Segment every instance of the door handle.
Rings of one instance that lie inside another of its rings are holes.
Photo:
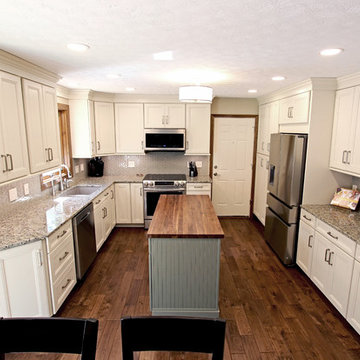
[[[7,158],[6,155],[1,155],[1,158],[4,158],[5,170],[4,168],[3,173],[7,172],[8,170]]]
[[[10,154],[5,154],[7,155],[5,156],[10,158],[10,165],[11,167],[7,170],[11,171],[14,170],[13,163],[12,155]]]
[[[314,247],[311,245],[311,240],[313,237],[313,235],[310,235],[308,238],[308,247],[310,248]]]

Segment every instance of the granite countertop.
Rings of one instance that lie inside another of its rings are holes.
[[[306,204],[301,207],[313,215],[317,218],[331,226],[351,239],[355,241],[360,245],[360,213],[357,211],[353,211],[331,205],[306,205]]]
[[[206,175],[200,175],[195,177],[191,177],[187,175],[187,182],[190,183],[212,183],[212,179],[208,176]]]

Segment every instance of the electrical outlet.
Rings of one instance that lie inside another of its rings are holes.
[[[190,162],[187,162],[187,168],[191,167],[190,166]]]
[[[14,201],[18,199],[17,190],[16,188],[13,188],[9,190],[9,196],[10,202]]]
[[[79,165],[76,165],[75,168],[75,174],[78,174],[79,172]]]
[[[356,191],[357,189],[357,185],[352,185],[352,190]]]
[[[80,171],[83,172],[84,170],[84,165],[82,162],[80,165]]]
[[[202,167],[202,161],[197,161],[195,162],[197,167],[200,168]]]
[[[30,194],[29,188],[29,184],[27,183],[26,182],[23,186],[24,190],[24,194],[25,196]]]
[[[128,163],[128,167],[130,168],[134,168],[135,166],[135,161],[130,161],[129,159]]]

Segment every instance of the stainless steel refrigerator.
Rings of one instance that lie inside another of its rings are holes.
[[[267,204],[265,224],[265,239],[285,265],[295,265],[297,242],[300,206],[302,201],[303,182],[305,165],[307,138],[307,134],[272,134],[270,145],[269,170]]]

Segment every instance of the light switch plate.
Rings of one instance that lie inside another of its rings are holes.
[[[9,196],[10,202],[14,201],[18,199],[17,190],[16,188],[13,188],[9,190]]]
[[[79,172],[79,165],[76,165],[75,168],[75,174],[78,174]]]
[[[29,195],[30,191],[29,190],[29,184],[27,183],[26,182],[23,186],[24,190],[24,195],[26,195],[24,196]]]
[[[134,168],[135,166],[135,161],[130,161],[129,159],[128,163],[128,167],[130,168]]]
[[[81,172],[84,171],[84,165],[82,162],[80,165],[80,170]]]
[[[200,168],[202,167],[202,161],[197,161],[195,162],[197,167]]]

